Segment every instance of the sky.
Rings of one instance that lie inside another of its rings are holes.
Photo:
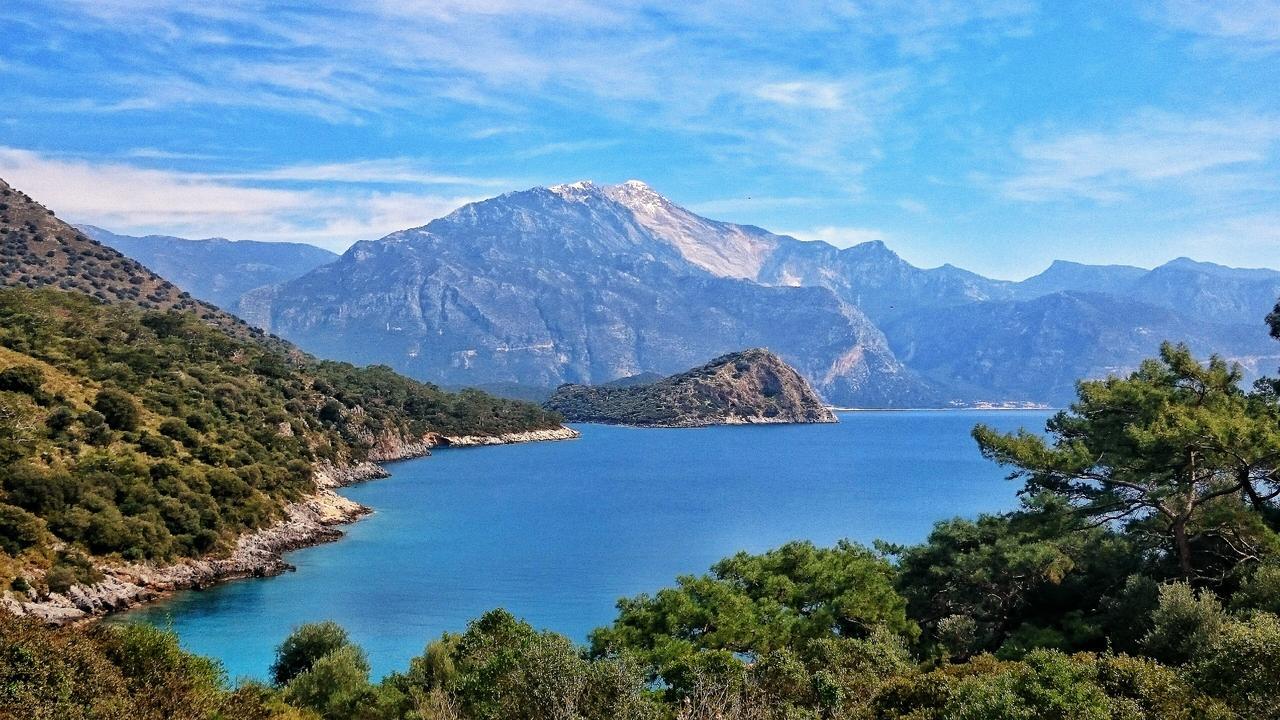
[[[952,263],[994,277],[1017,279],[1037,273],[1055,259],[1152,266],[1182,255],[1237,266],[1280,266],[1280,0],[1098,2],[1063,0],[909,0],[661,3],[639,1],[409,0],[258,2],[235,0],[22,0],[0,3],[0,176],[74,222],[96,224],[119,233],[307,242],[340,251],[353,242],[424,224],[464,203],[532,186],[586,179],[609,183],[636,178],[699,214],[844,246],[878,239],[920,267]]]

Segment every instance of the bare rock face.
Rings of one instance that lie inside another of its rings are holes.
[[[430,224],[352,246],[339,260],[253,298],[252,320],[320,355],[361,363],[384,363],[407,375],[443,385],[468,386],[502,383],[552,387],[565,383],[601,383],[647,371],[671,374],[721,354],[748,346],[772,347],[832,401],[845,405],[924,405],[936,401],[930,388],[897,362],[884,336],[855,306],[823,287],[768,287],[740,276],[751,271],[766,248],[758,232],[719,226],[686,213],[637,183],[609,187],[579,183],[512,193],[466,206]],[[713,225],[728,234],[703,253],[694,241]]]
[[[757,348],[722,356],[701,367],[647,384],[617,384],[600,386],[562,385],[545,405],[571,421],[662,427],[690,427],[729,424],[792,423],[830,423],[838,420],[800,373],[767,349]]]

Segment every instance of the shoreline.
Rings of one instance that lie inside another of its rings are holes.
[[[844,407],[831,406],[831,410],[836,413],[845,412],[953,412],[973,411],[988,412],[1032,411],[1037,412],[1062,410],[1062,408],[1050,406],[982,406],[948,407],[906,407],[902,408]]]
[[[381,464],[429,456],[433,448],[486,446],[577,439],[580,432],[564,426],[554,429],[534,430],[490,436],[446,436],[433,432],[416,441],[395,443],[379,442],[370,451],[368,460],[340,464],[324,461],[313,467],[314,493],[284,507],[284,518],[267,527],[240,536],[229,556],[216,558],[188,558],[164,567],[141,563],[100,565],[104,579],[90,586],[74,585],[65,593],[51,593],[41,599],[30,590],[25,597],[9,589],[0,594],[0,609],[16,616],[31,616],[53,625],[86,623],[162,600],[184,590],[200,590],[237,579],[271,577],[297,569],[284,560],[285,553],[338,540],[346,534],[338,527],[355,522],[374,511],[337,493],[337,489],[391,476]]]
[[[711,422],[694,422],[682,424],[642,424],[622,422],[611,422],[600,420],[569,420],[565,421],[573,424],[592,425],[638,429],[702,429],[716,427],[738,427],[772,425],[823,425],[838,424],[839,419],[804,421],[806,420],[777,420],[753,416],[749,417],[739,416],[733,416],[735,418]],[[839,410],[832,409],[833,414]]]

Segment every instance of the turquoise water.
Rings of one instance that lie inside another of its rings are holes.
[[[232,677],[265,677],[275,646],[299,623],[332,618],[342,624],[368,652],[376,676],[403,667],[432,639],[495,607],[504,607],[534,624],[584,640],[589,630],[612,620],[616,598],[668,586],[678,574],[704,572],[715,560],[740,550],[761,551],[793,539],[915,542],[924,538],[935,520],[1014,507],[1016,484],[1004,480],[1004,471],[981,458],[968,432],[977,421],[1005,429],[1042,428],[1045,412],[910,411],[843,413],[840,424],[663,430],[584,425],[577,441],[438,451],[434,456],[389,465],[392,477],[345,490],[346,495],[375,509],[374,515],[347,528],[346,539],[289,554],[298,571],[274,578],[241,581],[178,596],[124,618],[174,626],[186,648],[222,659]]]

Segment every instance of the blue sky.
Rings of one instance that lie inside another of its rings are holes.
[[[535,185],[586,179],[610,183],[636,177],[701,214],[842,245],[878,238],[919,266],[951,263],[999,277],[1024,278],[1057,259],[1151,265],[1182,255],[1234,265],[1280,267],[1280,2],[1262,0],[1099,2],[1012,0],[911,0],[892,2],[683,3],[486,0],[331,2],[183,2],[175,0],[21,0],[0,6],[0,175],[73,221],[98,224],[118,232],[304,241],[335,249],[425,222],[467,201]]]

